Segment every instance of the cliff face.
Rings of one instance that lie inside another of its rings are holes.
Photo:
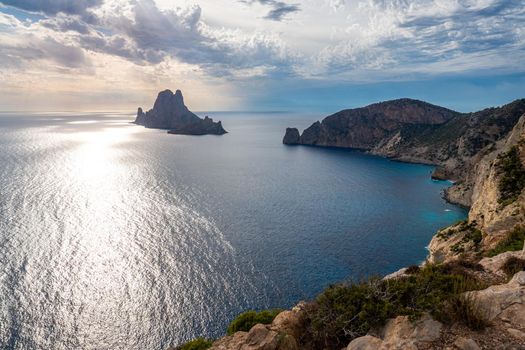
[[[472,168],[467,173],[470,188],[470,196],[471,206],[467,221],[444,229],[434,236],[429,246],[429,262],[438,263],[455,260],[467,256],[474,258],[491,249],[507,237],[512,230],[525,225],[525,114],[523,114],[509,133],[498,141],[488,145],[466,164],[471,164]],[[477,242],[472,238],[477,236]]]
[[[460,114],[448,109],[412,99],[400,99],[391,101],[374,104],[361,108],[344,110],[327,117],[321,123],[317,122],[305,130],[297,142],[284,142],[290,144],[298,144],[366,149],[371,149],[384,140],[407,125],[432,125],[444,123]]]
[[[213,122],[213,120],[207,117],[203,120],[189,110],[184,103],[183,97],[181,91],[177,90],[175,94],[170,90],[166,90],[159,93],[152,109],[144,113],[142,108],[138,108],[137,117],[135,123],[149,128],[170,129],[169,133],[178,134],[200,135],[207,134],[214,134],[221,135],[226,133],[222,126],[221,122]]]

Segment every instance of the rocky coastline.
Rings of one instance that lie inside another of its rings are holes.
[[[280,313],[270,322],[248,324],[244,329],[207,344],[199,349],[227,350],[288,350],[345,349],[350,350],[401,349],[458,349],[462,350],[493,349],[498,350],[525,349],[525,100],[518,100],[508,105],[467,114],[462,114],[418,101],[404,99],[365,107],[367,116],[372,115],[377,132],[362,126],[358,134],[347,130],[348,126],[363,123],[362,110],[335,115],[313,125],[300,135],[297,129],[288,128],[283,143],[341,147],[360,146],[369,152],[404,161],[423,162],[437,165],[433,178],[455,180],[454,184],[446,194],[449,200],[470,208],[467,219],[438,231],[430,241],[428,259],[420,266],[410,266],[382,278],[375,278],[359,283],[330,286],[314,300],[300,303],[293,308]],[[196,349],[185,344],[175,349]],[[348,116],[359,121],[348,125]],[[422,110],[426,111],[423,116],[411,115]]]
[[[288,128],[282,142],[288,145],[305,145],[321,147],[355,148],[377,155],[404,162],[427,164],[436,166],[433,178],[443,180],[452,180],[455,184],[445,192],[445,198],[452,203],[468,208],[472,205],[472,193],[481,159],[496,148],[501,147],[501,143],[513,129],[525,111],[525,99],[520,99],[503,106],[470,113],[461,113],[421,101],[406,98],[369,105],[365,107],[340,111],[314,123],[300,134],[296,128]]]

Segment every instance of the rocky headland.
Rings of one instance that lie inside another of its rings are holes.
[[[174,93],[170,90],[165,90],[159,93],[152,109],[144,113],[142,108],[138,108],[137,115],[134,123],[140,125],[150,128],[167,129],[169,134],[202,135],[208,134],[221,135],[227,133],[222,126],[221,121],[216,122],[206,116],[203,120],[189,110],[184,103],[182,92],[178,90]]]
[[[314,123],[300,134],[296,128],[288,128],[282,142],[289,145],[306,145],[324,147],[336,147],[360,149],[370,153],[402,161],[437,165],[432,178],[439,179],[446,179],[454,181],[455,185],[446,191],[446,199],[454,203],[469,208],[472,204],[473,192],[479,166],[485,155],[494,151],[513,129],[525,111],[525,99],[521,99],[497,108],[489,108],[481,111],[469,113],[461,113],[420,101],[407,98],[373,104],[365,107],[340,111]]]
[[[250,350],[314,350],[318,349],[383,350],[459,349],[464,350],[491,349],[498,350],[525,349],[525,100],[518,100],[504,106],[466,114],[459,113],[419,101],[403,99],[340,112],[314,124],[300,135],[297,129],[288,129],[283,141],[288,144],[360,148],[372,153],[406,161],[434,164],[438,166],[432,177],[453,180],[457,183],[448,190],[447,198],[470,208],[468,218],[438,231],[430,242],[428,259],[419,266],[409,266],[382,278],[373,277],[364,281],[330,286],[314,300],[300,303],[292,309],[281,312],[271,319],[256,317],[254,313],[244,314],[232,322],[236,331],[218,340],[201,339],[182,345],[177,349]]]

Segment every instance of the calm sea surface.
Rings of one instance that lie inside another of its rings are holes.
[[[230,319],[243,310],[290,306],[302,299],[313,297],[328,284],[350,278],[389,273],[401,267],[422,261],[426,254],[425,248],[436,229],[465,217],[465,211],[443,201],[439,195],[448,183],[430,181],[431,167],[395,162],[346,150],[283,146],[281,142],[286,126],[306,127],[320,116],[282,113],[209,113],[212,118],[221,119],[229,134],[222,136],[177,136],[128,124],[134,116],[119,114],[5,114],[0,114],[0,349],[160,349],[197,336],[217,337],[223,334]]]

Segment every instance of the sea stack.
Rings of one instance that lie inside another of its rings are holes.
[[[209,134],[221,135],[227,133],[222,126],[222,122],[216,122],[206,116],[203,120],[189,110],[184,103],[182,92],[178,90],[174,93],[168,89],[159,93],[152,109],[144,113],[142,108],[138,107],[137,116],[134,123],[138,125],[142,125],[149,128],[167,129],[170,134],[202,135]]]
[[[296,145],[300,144],[300,134],[297,128],[287,128],[286,131],[285,135],[283,139],[283,144],[292,145]]]

